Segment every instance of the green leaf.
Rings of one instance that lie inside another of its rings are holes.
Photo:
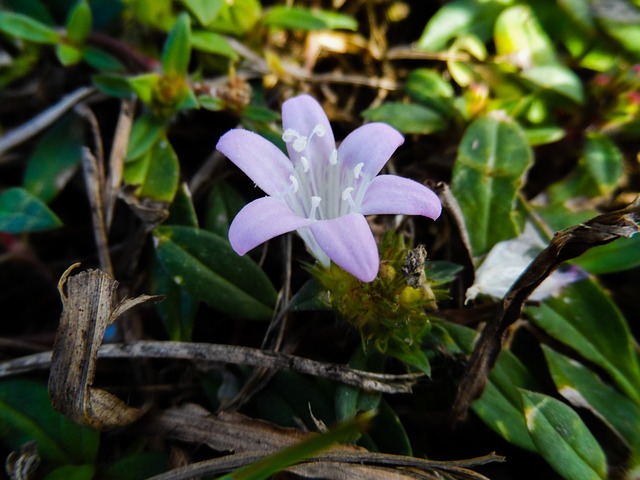
[[[82,150],[84,142],[84,122],[76,115],[67,115],[54,124],[38,141],[27,162],[23,183],[24,188],[46,203],[50,203],[64,187],[77,170],[82,158]]]
[[[56,46],[56,54],[60,62],[64,66],[68,66],[73,65],[78,63],[82,60],[83,56],[83,50],[72,45],[63,43]]]
[[[529,148],[525,134],[516,123],[508,119],[487,116],[476,119],[468,128],[461,141],[453,172],[451,190],[462,210],[474,257],[487,253],[496,243],[516,237],[519,233],[515,220],[515,200],[527,170],[532,163],[532,154]]]
[[[566,133],[564,129],[560,127],[549,126],[547,127],[543,127],[529,128],[525,129],[525,134],[527,138],[529,145],[533,147],[535,146],[544,145],[558,141],[565,137]]]
[[[97,89],[108,95],[120,98],[131,98],[135,93],[129,82],[127,77],[120,75],[99,74],[92,76],[92,82]]]
[[[222,237],[226,238],[228,234],[230,223],[237,214],[247,203],[239,192],[225,182],[216,182],[211,189],[208,199],[204,222],[204,228]]]
[[[181,225],[194,227],[198,227],[198,220],[190,191],[186,183],[182,183],[179,188],[170,206],[169,212],[169,216],[164,223],[166,225]]]
[[[57,468],[47,474],[44,480],[92,480],[96,473],[96,468],[94,465],[86,464],[84,465],[65,465]]]
[[[632,2],[627,0],[609,0],[608,2],[600,1],[593,1],[591,6],[597,23],[606,34],[629,52],[636,56],[640,55],[640,8]]]
[[[604,383],[594,372],[578,362],[563,355],[543,345],[542,347],[553,379],[559,393],[576,407],[587,408],[617,433],[630,446],[637,440],[640,429],[640,407],[628,398],[610,386]]]
[[[368,120],[387,123],[404,133],[428,134],[443,130],[447,127],[447,120],[438,112],[430,108],[421,105],[400,103],[396,102],[387,102],[377,107],[371,108],[362,112],[362,116]]]
[[[207,27],[217,16],[225,3],[224,0],[180,0],[197,19],[200,24]]]
[[[29,17],[21,14],[4,11],[0,11],[0,31],[10,36],[37,43],[50,44],[54,45],[61,41],[61,36],[53,29],[44,24]]]
[[[575,411],[560,401],[548,396],[538,393],[521,390],[527,424],[533,441],[542,457],[564,478],[568,480],[605,480],[607,476],[607,468],[605,455],[598,443]]]
[[[377,408],[382,398],[381,394],[377,392],[368,392],[354,386],[344,384],[340,384],[336,387],[335,400],[335,408],[337,420],[342,421],[355,417],[359,413]],[[360,345],[349,360],[348,364],[351,368],[366,371],[379,372],[383,367],[383,357],[377,353],[367,354]]]
[[[528,5],[515,5],[504,10],[496,20],[494,32],[494,41],[498,55],[507,59],[516,66],[531,67],[552,64],[557,62],[554,46],[550,39],[540,24],[534,12]]]
[[[110,71],[116,72],[125,70],[124,65],[117,59],[113,56],[101,50],[90,45],[86,45],[84,48],[84,61],[97,70]],[[127,96],[131,95],[132,92],[127,84]],[[94,78],[94,84],[95,82],[95,76]]]
[[[221,35],[213,32],[205,31],[193,31],[191,37],[191,44],[196,50],[223,56],[235,61],[239,59],[239,55],[237,53],[230,45],[226,39]]]
[[[623,315],[602,288],[592,279],[581,281],[565,287],[563,297],[546,299],[537,307],[527,307],[526,312],[536,324],[554,338],[571,347],[585,358],[603,368],[612,378],[619,388],[640,405],[640,369],[635,349],[635,344]]]
[[[66,35],[68,40],[76,46],[80,46],[84,44],[86,39],[91,31],[92,25],[92,17],[91,8],[85,0],[81,0],[70,12],[66,25]]]
[[[84,463],[92,463],[96,458],[99,442],[99,435],[96,431],[81,427],[67,419],[61,414],[53,410],[49,398],[47,388],[39,383],[25,380],[5,380],[0,383],[0,439],[12,449],[19,449],[25,442],[37,441],[39,454],[45,459],[55,464]]]
[[[52,229],[61,226],[62,223],[56,215],[39,199],[28,191],[22,188],[15,187],[4,191],[0,195],[0,232],[13,233],[18,233],[39,231]]]
[[[223,6],[215,20],[209,26],[210,29],[220,32],[227,33],[234,35],[241,35],[253,29],[256,23],[260,18],[262,12],[261,3],[257,0],[235,0],[232,2],[225,1]]]
[[[575,73],[566,67],[559,65],[546,65],[529,69],[522,73],[522,77],[539,87],[552,91],[569,99],[579,104],[585,103],[585,97],[581,81]]]
[[[499,14],[511,1],[490,0],[480,2],[476,0],[454,0],[444,5],[431,18],[427,24],[417,44],[417,49],[425,51],[439,51],[445,49],[449,41],[463,34],[471,34],[476,35],[482,39],[487,39],[491,34],[495,20]]]
[[[166,471],[168,467],[167,455],[163,452],[140,452],[127,455],[108,467],[101,469],[100,474],[100,479],[105,480],[137,480],[158,475]]]
[[[178,188],[180,172],[180,165],[176,154],[169,142],[165,139],[161,139],[152,149],[135,162],[125,164],[124,178],[127,183],[134,185],[139,185],[136,191],[136,196],[163,202],[172,202]]]
[[[164,75],[175,75],[183,77],[187,76],[190,58],[191,48],[191,35],[190,20],[188,14],[182,13],[178,18],[167,39],[164,46],[161,59],[162,69]]]
[[[138,97],[141,101],[147,105],[151,105],[154,99],[154,95],[162,77],[156,73],[146,73],[148,74],[143,74],[132,77],[125,77],[127,83],[129,87]]]
[[[636,235],[631,238],[623,238],[591,250],[574,261],[581,267],[591,273],[597,275],[601,274],[618,272],[640,267],[640,235]]]
[[[369,412],[334,427],[324,433],[312,436],[292,446],[288,447],[253,464],[243,467],[220,478],[220,480],[260,480],[269,478],[274,474],[307,458],[317,454],[329,448],[338,442],[348,441],[356,436],[362,431],[367,429],[374,414]]]
[[[126,163],[137,159],[148,152],[166,134],[166,124],[151,113],[145,113],[134,122],[131,133],[127,152]]]
[[[487,384],[480,398],[472,404],[472,409],[484,423],[509,442],[524,449],[535,452],[536,448],[531,439],[522,410],[522,400],[518,388],[537,389],[537,384],[530,372],[514,354],[507,350],[502,350],[499,355],[494,368],[490,371]],[[473,329],[449,322],[440,322],[437,324],[449,334],[459,352],[454,349],[454,353],[470,354],[477,334]]]
[[[273,6],[263,18],[263,23],[271,27],[294,30],[313,30],[336,29],[343,29],[356,30],[358,25],[356,20],[347,15],[329,11],[315,10],[299,7]]]
[[[622,154],[615,144],[610,138],[603,134],[598,132],[588,132],[585,137],[584,154],[584,162],[587,170],[596,185],[600,195],[605,196],[610,194],[614,189],[623,176],[624,159]]]
[[[272,315],[276,297],[276,292],[266,275],[249,257],[239,256],[234,252],[226,239],[200,229],[188,227],[177,226],[155,228],[154,234],[156,253],[162,264],[176,282],[196,298],[205,302],[213,308],[234,316],[253,319],[269,319]]]
[[[423,68],[419,68],[411,72],[408,77],[405,85],[405,89],[408,95],[417,102],[422,104],[437,111],[444,116],[449,116],[453,110],[452,100],[454,95],[454,91],[450,82],[444,79],[439,71]]]

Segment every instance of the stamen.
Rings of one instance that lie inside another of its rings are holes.
[[[305,136],[299,136],[293,143],[293,147],[295,151],[299,153],[306,149],[307,141],[307,137]]]
[[[321,202],[322,198],[318,196],[312,196],[311,199],[312,204],[311,206],[311,210],[309,215],[309,219],[311,220],[315,220],[315,215],[319,205]]]
[[[310,162],[308,158],[304,156],[302,156],[300,157],[300,161],[301,163],[303,168],[303,172],[306,173],[310,170]]]
[[[313,137],[315,135],[322,137],[324,136],[326,132],[324,126],[321,124],[317,124],[313,129],[310,135],[309,134],[309,138]]]
[[[364,163],[360,162],[355,166],[353,170],[355,179],[358,179],[361,173],[363,166],[364,168]]]
[[[298,181],[296,177],[292,175],[290,175],[289,178],[292,184],[293,190],[294,191],[292,193],[296,194],[299,188],[299,184]]]
[[[354,201],[351,195],[351,193],[354,189],[354,187],[348,187],[343,190],[341,197],[342,196],[342,201],[348,201],[351,208],[355,210],[356,206]]]
[[[298,132],[294,130],[289,128],[284,131],[282,137],[283,141],[287,143],[291,141],[300,136]]]
[[[282,137],[283,141],[286,143],[293,141],[293,147],[296,152],[302,152],[306,148],[307,142],[307,137],[299,134],[296,130],[289,128],[284,131]]]
[[[338,153],[337,149],[334,148],[331,153],[330,155],[329,162],[332,165],[336,165],[338,161]]]

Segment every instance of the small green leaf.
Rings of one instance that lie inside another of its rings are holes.
[[[224,109],[225,105],[223,100],[217,97],[208,96],[208,95],[197,96],[197,100],[200,106],[205,109],[211,111],[220,111]]]
[[[60,62],[64,66],[68,66],[73,65],[78,63],[82,60],[83,56],[83,50],[72,45],[63,43],[56,46],[56,54]]]
[[[622,154],[618,148],[612,140],[604,134],[596,132],[588,132],[585,137],[584,154],[584,161],[587,171],[593,179],[601,196],[605,196],[611,193],[623,176],[624,159]]]
[[[315,10],[299,7],[273,6],[263,18],[263,23],[271,27],[294,30],[310,30],[343,29],[356,30],[358,25],[356,20],[347,15],[334,12],[319,10]]]
[[[132,128],[127,153],[126,161],[129,162],[137,159],[148,152],[166,133],[166,124],[155,116],[149,113],[145,113],[136,120]]]
[[[232,2],[225,1],[223,6],[216,18],[208,27],[213,30],[234,35],[241,35],[251,30],[259,19],[262,13],[261,3],[257,0],[235,0]]]
[[[168,203],[172,201],[178,188],[180,169],[178,158],[170,143],[165,139],[160,139],[151,150],[136,161],[126,164],[124,175],[125,181],[130,184],[139,185],[136,191],[136,196]]]
[[[13,233],[32,232],[52,229],[61,226],[62,224],[58,217],[39,199],[27,190],[16,187],[4,191],[0,195],[0,232]]]
[[[196,18],[201,25],[208,26],[217,17],[225,2],[224,0],[180,0]]]
[[[220,480],[260,480],[269,478],[274,474],[307,458],[328,449],[336,443],[350,440],[368,428],[373,417],[374,412],[367,412],[353,419],[340,424],[321,434],[312,436],[292,446],[288,447],[253,464],[243,467],[220,478]]]
[[[57,468],[47,474],[44,480],[91,480],[95,478],[96,470],[95,465],[86,464],[84,465],[65,465]]]
[[[156,73],[146,73],[148,74],[143,74],[132,77],[125,77],[126,81],[131,89],[138,97],[141,101],[147,105],[151,105],[153,101],[155,92],[162,77]]]
[[[56,464],[83,463],[92,463],[96,458],[99,442],[99,435],[96,431],[81,427],[67,419],[61,414],[53,410],[46,387],[36,382],[24,380],[3,380],[0,384],[0,439],[14,449],[19,449],[25,442],[37,441],[39,454],[45,459]]]
[[[543,127],[529,128],[525,129],[525,134],[530,146],[534,147],[535,146],[544,145],[558,141],[565,137],[566,133],[564,129],[560,127],[548,126],[550,127]]]
[[[101,50],[90,45],[86,45],[84,48],[84,61],[97,70],[118,72],[126,70],[124,66],[121,62],[111,55]],[[127,84],[128,96],[132,93]],[[95,82],[95,76],[94,78],[94,84]]]
[[[387,102],[377,107],[371,108],[362,112],[362,116],[368,120],[373,121],[378,121],[387,123],[404,133],[428,134],[443,130],[447,127],[447,121],[439,112],[425,106],[413,104],[406,104],[394,102]]]
[[[543,350],[554,382],[560,394],[576,407],[587,408],[611,428],[626,441],[629,447],[637,440],[640,429],[640,407],[631,400],[620,393],[609,385],[605,384],[594,372],[578,362],[563,355],[543,345]]]
[[[164,223],[166,225],[181,225],[194,227],[198,227],[198,220],[190,190],[189,189],[187,183],[182,183],[179,188],[170,206],[169,212],[169,216]]]
[[[135,93],[129,82],[127,77],[120,75],[98,74],[92,77],[92,81],[95,87],[104,93],[108,95],[120,98],[131,98]]]
[[[441,114],[445,116],[450,115],[453,110],[452,100],[454,95],[454,91],[450,82],[444,79],[439,71],[423,68],[419,68],[411,72],[408,77],[405,85],[405,89],[408,95],[417,102],[436,110]]]
[[[425,51],[439,51],[445,49],[449,41],[460,35],[469,34],[477,35],[482,39],[487,39],[491,34],[496,17],[505,6],[513,2],[492,0],[480,2],[476,0],[454,0],[446,4],[437,11],[435,15],[430,18],[417,44],[417,49]]]
[[[566,67],[559,65],[546,65],[537,67],[531,68],[522,73],[522,77],[539,87],[549,90],[570,99],[579,104],[584,104],[585,97],[581,81],[575,73]]]
[[[561,402],[551,397],[538,393],[521,390],[527,425],[533,441],[542,457],[564,478],[568,480],[605,480],[607,476],[607,468],[605,455],[596,440],[573,409]]]
[[[618,272],[640,267],[640,235],[637,234],[631,238],[622,238],[618,240],[591,250],[574,261],[581,267],[591,273],[597,275],[601,274]]]
[[[223,56],[235,61],[239,59],[239,56],[235,50],[231,47],[229,43],[222,35],[208,31],[193,31],[191,37],[191,44],[196,50]]]
[[[167,39],[164,46],[161,59],[162,69],[164,75],[176,75],[184,77],[187,75],[190,58],[191,48],[191,34],[190,21],[189,17],[186,13],[182,13],[178,18]]]
[[[623,315],[606,293],[594,280],[587,279],[565,287],[562,297],[545,299],[538,307],[527,307],[526,311],[538,327],[561,342],[571,347],[588,360],[603,368],[612,378],[619,388],[640,405],[640,370],[635,344]]]
[[[271,319],[277,293],[264,273],[249,257],[239,256],[233,251],[227,240],[204,230],[188,227],[176,226],[174,227],[157,227],[154,232],[156,247],[156,253],[162,264],[176,282],[196,298],[208,303],[211,307],[233,316],[254,319]]]
[[[85,0],[82,0],[72,9],[67,20],[66,29],[67,39],[77,46],[82,46],[91,31],[92,25],[92,17],[91,8]]]
[[[552,64],[557,62],[554,46],[550,39],[540,24],[533,10],[527,5],[515,5],[504,10],[496,20],[494,34],[494,41],[498,55],[507,59],[512,63],[520,67],[538,66]]]
[[[46,203],[50,203],[64,187],[77,170],[82,158],[82,150],[84,142],[84,123],[78,116],[67,115],[54,124],[38,141],[27,162],[23,183],[24,188]]]
[[[508,119],[486,116],[475,120],[467,129],[461,141],[452,177],[451,189],[462,210],[474,257],[487,253],[496,243],[516,237],[519,233],[515,220],[514,206],[517,192],[522,184],[527,170],[532,163],[532,155],[524,133],[516,123]]]
[[[8,35],[36,43],[51,44],[55,45],[61,41],[61,36],[53,29],[44,24],[29,17],[21,14],[4,11],[0,11],[0,31]]]

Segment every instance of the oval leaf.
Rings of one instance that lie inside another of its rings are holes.
[[[205,302],[213,308],[234,316],[252,319],[269,319],[273,313],[276,297],[276,292],[266,275],[248,256],[237,256],[226,239],[200,229],[189,227],[176,226],[174,227],[157,227],[154,232],[157,256],[164,267],[174,280],[196,298]]]
[[[518,189],[522,185],[525,174],[532,162],[532,156],[525,134],[518,125],[510,120],[488,116],[477,119],[469,126],[462,139],[453,171],[451,190],[460,205],[471,244],[473,257],[486,253],[497,243],[517,236],[520,232],[515,223],[514,205]]]
[[[57,44],[60,40],[60,35],[54,30],[46,25],[35,20],[27,16],[15,13],[5,11],[0,13],[0,31],[11,36],[37,43],[50,44]]]
[[[81,1],[70,13],[66,26],[67,38],[73,43],[77,45],[82,45],[85,41],[91,30],[92,24],[92,18],[91,9],[86,1]]]
[[[43,202],[28,191],[22,188],[15,187],[7,190],[0,194],[0,232],[12,233],[32,232],[52,229],[61,226],[62,222],[59,219]]]
[[[200,51],[220,55],[234,60],[238,60],[239,56],[236,51],[232,48],[227,40],[221,35],[213,32],[205,31],[193,31],[191,38],[191,42],[194,48]]]
[[[446,129],[448,122],[440,113],[433,109],[421,105],[392,102],[388,102],[374,108],[368,109],[362,112],[362,116],[368,120],[387,123],[404,133],[428,134]]]
[[[224,0],[182,0],[182,2],[197,19],[201,25],[206,26],[210,24],[216,17],[225,3]]]
[[[551,466],[567,480],[605,480],[607,476],[606,458],[600,446],[574,410],[558,400],[542,394],[521,390],[523,405],[528,428],[532,438],[539,452]]]
[[[190,59],[191,45],[191,33],[189,16],[183,12],[178,18],[166,41],[163,49],[161,61],[163,73],[166,75],[171,75],[186,76]]]

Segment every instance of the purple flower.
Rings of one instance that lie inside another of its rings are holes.
[[[347,136],[337,149],[329,121],[318,102],[307,94],[284,101],[282,114],[284,132],[282,137],[288,149],[289,159],[276,146],[257,134],[241,129],[231,130],[221,137],[216,148],[225,155],[262,189],[268,196],[252,201],[240,211],[230,226],[229,239],[234,250],[241,255],[275,236],[295,230],[303,239],[312,255],[326,268],[332,261],[362,281],[369,282],[376,277],[379,267],[379,255],[375,240],[364,215],[375,214],[396,214],[421,215],[435,219],[441,214],[441,202],[431,190],[415,181],[392,175],[377,175],[395,150],[404,140],[401,134],[386,124],[372,123],[360,127]]]

